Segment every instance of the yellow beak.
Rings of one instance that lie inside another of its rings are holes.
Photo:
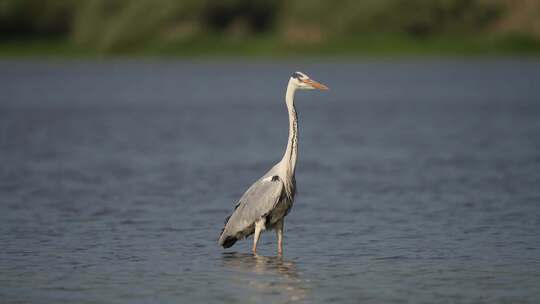
[[[305,83],[311,86],[316,89],[323,90],[328,90],[329,88],[323,84],[322,84],[311,79],[304,79],[306,80],[301,80]]]

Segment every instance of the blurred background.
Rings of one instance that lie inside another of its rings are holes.
[[[61,0],[1,0],[0,5],[0,55],[39,55],[92,56],[117,54],[168,55],[172,56],[197,55],[283,56],[292,55],[389,55],[412,54],[430,55],[511,54],[540,54],[540,0],[440,0],[435,1],[417,0],[339,0],[335,1],[313,0],[274,1],[266,0],[226,0],[222,1],[176,0],[153,1],[147,0],[83,0],[79,1]]]
[[[540,303],[540,0],[219,0],[0,0],[0,303],[527,303]],[[301,71],[330,87],[330,91],[297,91],[295,101],[299,117],[299,158],[296,174],[298,190],[295,205],[285,221],[285,256],[276,258],[274,232],[263,234],[257,258],[249,254],[251,238],[225,251],[216,244],[224,220],[245,190],[283,156],[288,133],[288,118],[283,96],[292,72]]]

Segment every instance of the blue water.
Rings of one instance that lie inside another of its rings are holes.
[[[471,60],[321,62],[131,61],[78,62],[2,61],[0,67],[0,295],[1,303],[332,303],[540,303],[540,61],[511,59]],[[300,120],[299,160],[297,170],[298,197],[285,223],[285,255],[277,258],[274,232],[264,233],[257,258],[249,254],[250,238],[225,251],[216,244],[225,217],[246,188],[282,157],[286,142],[288,124],[283,98],[288,75],[298,69],[331,87],[329,92],[299,92],[296,102]]]

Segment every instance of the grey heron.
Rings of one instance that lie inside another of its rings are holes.
[[[297,116],[294,104],[294,98],[296,90],[310,90],[314,89],[327,90],[326,86],[311,79],[305,74],[297,71],[291,75],[288,84],[285,99],[289,117],[289,134],[286,149],[282,159],[265,174],[249,187],[237,203],[232,214],[226,218],[224,227],[219,238],[219,245],[228,248],[234,245],[237,240],[253,235],[252,253],[256,255],[257,245],[261,232],[269,229],[276,231],[279,256],[283,251],[283,234],[284,218],[292,207],[296,191],[295,170],[297,158],[298,134],[298,125]]]

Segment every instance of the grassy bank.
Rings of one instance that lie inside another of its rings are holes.
[[[0,58],[110,58],[118,57],[188,57],[252,57],[281,58],[302,56],[323,57],[390,57],[415,56],[540,56],[540,42],[526,36],[482,37],[471,37],[441,36],[419,39],[401,35],[381,34],[371,34],[347,39],[329,40],[321,43],[301,44],[293,44],[284,42],[272,36],[258,36],[249,38],[235,39],[225,36],[207,36],[194,38],[186,41],[170,43],[150,43],[135,50],[129,50],[110,52],[101,52],[94,49],[81,47],[73,44],[68,40],[60,38],[20,39],[11,39],[0,41]]]
[[[140,56],[201,57],[232,56],[253,57],[328,56],[332,57],[347,56],[505,56],[540,55],[540,0],[521,1],[503,0],[376,0],[354,1],[299,0],[281,1],[251,0],[216,1],[182,0],[165,0],[161,1],[139,0],[112,1],[108,0],[41,0],[3,0],[0,5],[0,57],[125,57]]]

